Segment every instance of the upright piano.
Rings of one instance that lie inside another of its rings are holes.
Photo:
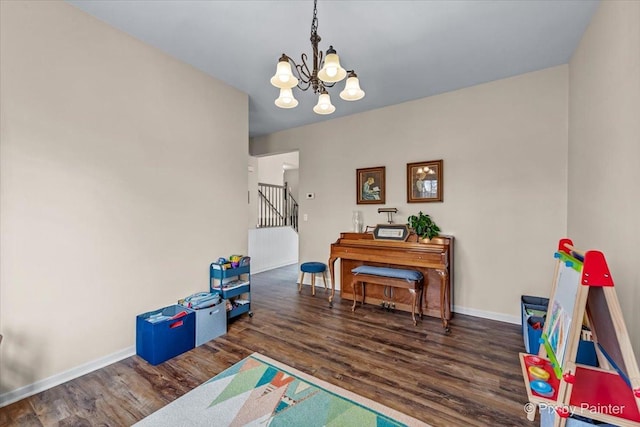
[[[353,277],[350,270],[361,265],[366,265],[412,269],[422,272],[425,279],[425,287],[424,298],[421,302],[425,315],[441,317],[444,329],[449,330],[448,323],[451,317],[451,283],[453,279],[453,236],[438,236],[429,243],[382,240],[375,240],[372,233],[347,233],[340,233],[340,238],[332,245],[328,264],[330,272],[332,289],[329,301],[331,306],[335,293],[335,262],[340,258],[340,298],[354,300],[354,295],[350,285]],[[368,284],[365,303],[379,305],[386,301],[393,300],[396,309],[411,312],[411,298],[409,292],[403,293],[401,289],[386,289],[382,285]],[[394,292],[393,296],[388,294]]]

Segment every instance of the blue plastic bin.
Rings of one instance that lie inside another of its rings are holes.
[[[538,349],[537,345],[541,336],[542,330],[535,330],[529,323],[530,316],[539,315],[535,317],[542,317],[546,313],[549,301],[549,299],[540,297],[524,295],[521,298],[521,322],[523,338],[526,352],[536,354]],[[536,345],[534,350],[532,345],[534,342]],[[529,336],[530,333],[534,333],[532,337]]]
[[[526,330],[527,332],[525,338],[528,340],[525,344],[526,352],[532,354],[537,354],[539,349],[541,337],[542,337],[542,329],[544,325],[545,318],[537,316],[531,316],[527,318]]]
[[[196,315],[193,310],[179,305],[173,305],[158,310],[138,315],[136,319],[136,353],[152,365],[156,365],[194,348],[195,344],[195,331]],[[184,311],[186,315],[175,318],[171,318]]]

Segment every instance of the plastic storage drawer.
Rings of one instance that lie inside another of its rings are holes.
[[[226,301],[222,299],[219,304],[211,307],[199,309],[195,310],[196,320],[196,334],[195,345],[199,346],[226,333],[227,331],[227,324]]]

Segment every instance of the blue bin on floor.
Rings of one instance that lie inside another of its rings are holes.
[[[544,325],[545,318],[537,316],[529,316],[527,319],[525,340],[526,338],[525,346],[526,352],[532,354],[537,354],[539,349],[540,343],[542,336],[542,329]]]
[[[542,324],[543,324],[549,301],[549,299],[540,297],[524,295],[521,298],[521,321],[522,331],[525,348],[527,353],[537,354],[540,337],[541,337],[542,329],[534,329],[534,323],[542,320]],[[532,316],[536,316],[535,322],[529,323],[529,321]]]
[[[136,353],[151,364],[156,365],[194,348],[195,344],[195,332],[196,316],[195,311],[180,305],[173,305],[158,310],[138,315],[136,319]],[[180,315],[183,311],[185,315]]]

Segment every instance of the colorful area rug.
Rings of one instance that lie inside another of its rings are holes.
[[[340,426],[358,427],[365,426],[385,427],[390,426],[429,426],[423,422],[368,399],[313,377],[258,353],[254,353],[183,396],[134,425],[138,427],[181,426]]]

